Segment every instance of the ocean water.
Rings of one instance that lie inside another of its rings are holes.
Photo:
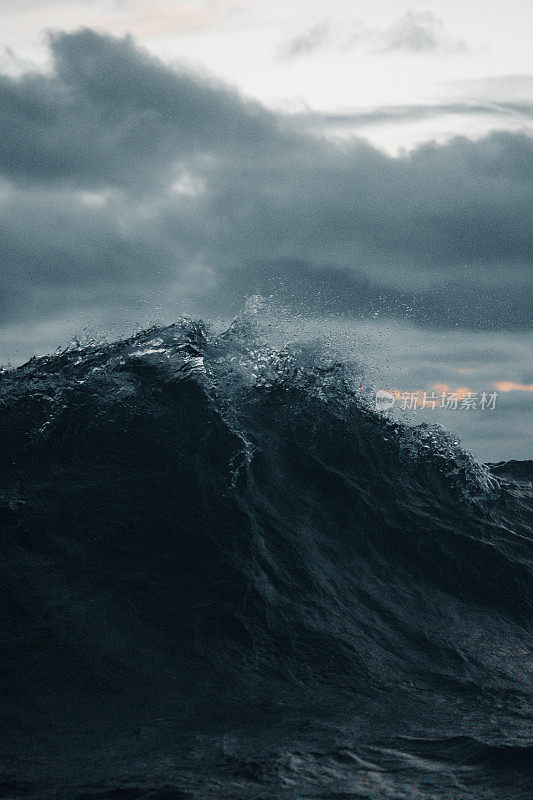
[[[482,466],[440,427],[404,425],[374,411],[354,372],[311,345],[273,344],[249,314],[219,334],[194,319],[144,331],[125,341],[83,343],[0,374],[0,461],[2,734],[0,798],[145,799],[389,798],[411,800],[515,800],[532,797],[531,650],[532,462]]]

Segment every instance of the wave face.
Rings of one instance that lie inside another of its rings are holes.
[[[0,485],[3,719],[6,727],[2,760],[3,796],[90,798],[528,798],[532,749],[528,748],[530,671],[532,463],[480,465],[440,428],[406,426],[373,412],[350,371],[310,346],[272,345],[250,313],[217,336],[202,323],[185,319],[170,327],[154,328],[113,344],[81,344],[0,374]]]

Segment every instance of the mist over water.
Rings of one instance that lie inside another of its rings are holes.
[[[3,720],[6,744],[2,758],[2,796],[36,798],[404,798],[469,800],[527,798],[531,789],[531,531],[533,501],[531,461],[483,466],[439,425],[414,426],[373,410],[374,384],[364,345],[339,332],[325,339],[317,321],[276,313],[254,298],[225,331],[188,318],[166,327],[156,326],[115,342],[84,342],[0,374],[0,436],[5,457],[0,465]]]

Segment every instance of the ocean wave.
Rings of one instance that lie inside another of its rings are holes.
[[[118,694],[126,704],[151,704],[155,695],[187,726],[207,718],[204,703],[224,703],[235,719],[248,718],[251,704],[259,704],[266,719],[294,703],[320,714],[342,713],[354,697],[374,714],[385,692],[397,697],[405,715],[429,693],[476,697],[476,703],[525,697],[529,665],[527,624],[531,614],[531,522],[533,494],[522,467],[481,465],[441,428],[401,424],[373,411],[360,373],[320,350],[316,343],[279,341],[249,312],[220,334],[190,318],[167,327],[154,327],[117,342],[74,342],[69,348],[0,374],[0,433],[5,456],[0,467],[1,578],[5,612],[1,666],[6,677],[8,715],[15,730],[20,697],[66,720],[79,720],[96,701],[102,715],[102,697]],[[469,757],[462,745],[444,748],[459,765]],[[520,732],[525,721],[519,714],[510,725]]]

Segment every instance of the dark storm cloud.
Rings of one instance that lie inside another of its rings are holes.
[[[273,294],[289,307],[300,308],[313,314],[339,314],[347,317],[364,315],[368,317],[387,316],[399,318],[440,331],[466,328],[478,331],[490,331],[502,327],[510,331],[523,329],[529,325],[531,300],[527,293],[520,295],[505,290],[496,292],[491,288],[481,287],[475,282],[460,282],[438,275],[424,287],[400,287],[377,283],[362,273],[332,267],[314,268],[307,262],[267,261],[254,264],[249,269],[229,270],[225,273],[227,294],[251,292],[266,296]]]
[[[245,103],[234,91],[207,79],[201,79],[184,71],[177,74],[135,47],[130,38],[114,39],[86,30],[75,34],[60,34],[50,37],[55,70],[54,77],[31,74],[21,80],[3,77],[0,82],[0,124],[6,133],[0,141],[0,163],[4,174],[12,178],[39,181],[63,180],[82,185],[125,185],[135,182],[157,182],[163,180],[169,164],[176,158],[233,147],[236,142],[248,149],[280,136],[276,119],[257,103]]]
[[[526,292],[532,249],[533,140],[524,134],[496,132],[476,143],[460,137],[444,145],[430,144],[395,159],[360,141],[338,144],[310,134],[301,118],[272,113],[220,84],[186,71],[176,72],[135,47],[130,39],[114,39],[87,31],[52,36],[53,73],[0,79],[0,208],[0,251],[3,324],[63,314],[71,309],[124,307],[163,291],[177,300],[188,298],[220,311],[240,303],[244,293],[257,289],[282,291],[296,303],[354,315],[379,312],[411,317],[431,327],[520,328],[528,325]]]

